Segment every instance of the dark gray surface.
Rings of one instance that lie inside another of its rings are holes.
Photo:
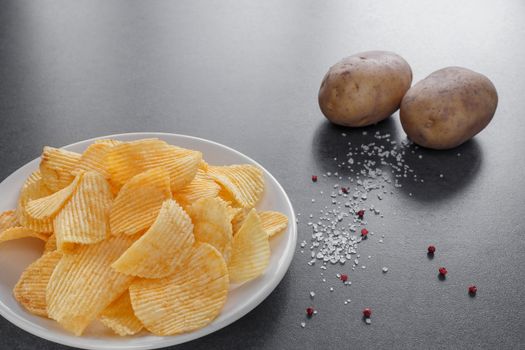
[[[494,121],[474,140],[455,150],[443,152],[422,151],[424,159],[410,158],[406,161],[427,180],[424,184],[407,183],[381,204],[385,218],[371,217],[370,226],[385,235],[385,244],[360,244],[361,256],[373,255],[366,270],[351,273],[352,286],[343,290],[332,277],[339,269],[329,269],[330,281],[321,283],[318,267],[307,267],[308,256],[298,253],[282,283],[258,308],[227,328],[176,349],[250,349],[392,348],[401,349],[450,348],[525,349],[525,239],[524,117],[525,1],[503,1],[282,1],[34,1],[1,1],[0,6],[0,175],[2,179],[38,155],[43,145],[60,146],[99,135],[136,131],[160,131],[194,135],[224,143],[256,159],[278,178],[303,217],[325,205],[317,190],[332,186],[324,177],[314,188],[309,175],[333,170],[332,157],[345,151],[343,131],[356,143],[363,139],[361,131],[340,130],[325,122],[317,105],[317,89],[327,68],[344,56],[369,49],[392,50],[402,55],[412,66],[415,82],[443,66],[460,65],[490,76],[499,92],[500,102]],[[0,323],[0,349],[66,349],[28,334],[1,318]],[[311,289],[316,291],[315,305],[320,313],[300,328]],[[404,138],[396,113],[390,120],[368,130],[389,130],[399,139]],[[372,326],[365,325],[359,314],[365,305],[374,309]],[[303,219],[299,226],[299,242],[310,237],[311,231]],[[446,265],[450,273],[446,281],[436,279],[437,266]],[[424,249],[432,242],[439,248],[434,260],[428,260]],[[465,290],[471,282],[480,288],[477,297],[469,299]],[[389,266],[389,273],[383,276],[379,268]],[[341,303],[347,298],[353,299],[349,306]],[[327,290],[332,284],[337,289],[333,294]]]

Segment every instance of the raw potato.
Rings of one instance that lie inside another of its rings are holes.
[[[412,141],[422,146],[435,149],[449,149],[460,145],[474,136],[486,127],[494,115],[498,101],[497,91],[492,83],[486,76],[468,69],[459,67],[447,67],[433,73],[412,87],[404,97],[401,105],[400,116],[403,128]]]
[[[328,120],[336,124],[353,127],[360,127],[374,124],[388,117],[397,110],[405,93],[410,87],[412,80],[412,71],[407,62],[400,56],[394,53],[385,51],[369,51],[350,56],[343,59],[330,68],[323,79],[318,96],[321,110]]]

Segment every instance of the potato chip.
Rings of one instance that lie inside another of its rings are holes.
[[[208,166],[208,174],[224,188],[232,197],[235,201],[235,203],[245,208],[250,208],[254,206],[260,198],[264,190],[264,178],[261,170],[255,166],[246,164],[244,165],[218,166]]]
[[[193,203],[202,198],[212,198],[217,196],[219,192],[220,187],[214,180],[201,170],[199,169],[196,174],[195,178],[187,185],[181,189],[172,194],[175,199],[176,199],[179,204],[185,208],[189,206]]]
[[[118,260],[113,263],[112,267],[118,271],[125,274],[149,278],[159,278],[164,277],[172,273],[191,253],[193,245],[195,241],[193,233],[193,224],[187,213],[173,200],[166,200],[162,205],[158,216],[153,224],[146,233],[136,241],[133,244]]]
[[[72,173],[76,167],[81,157],[81,155],[77,153],[45,146],[41,157],[40,170],[44,184],[53,192],[59,191],[69,185],[75,177]]]
[[[231,223],[232,223],[232,233],[234,233],[233,230],[233,223],[234,219],[238,216],[241,211],[244,211],[248,209],[242,208],[232,207],[228,202],[228,211]]]
[[[247,216],[239,230],[233,238],[231,258],[228,267],[231,281],[237,283],[245,282],[254,279],[263,273],[269,263],[270,253],[270,248],[268,240],[268,234],[263,230],[261,221],[255,210],[256,209],[252,209]]]
[[[232,236],[232,231],[231,218],[227,203],[218,198],[204,198],[195,202],[192,206],[188,207],[188,214],[190,215],[194,225],[194,234],[197,241],[210,244],[216,248],[223,256],[224,260],[228,262],[231,254]]]
[[[107,181],[102,174],[91,171],[85,173],[82,177],[76,191],[69,201],[55,218],[54,223],[55,232],[58,250],[63,251],[71,251],[78,244],[91,244],[99,242],[110,236],[109,219],[109,215],[113,198]]]
[[[199,161],[198,169],[204,172],[207,172],[209,164],[203,159],[201,159],[200,163]]]
[[[226,202],[229,203],[234,206],[238,205],[235,199],[231,193],[226,190],[223,186],[220,186],[220,190],[217,196]],[[247,208],[250,209],[252,208]]]
[[[110,176],[107,170],[105,159],[108,152],[114,145],[108,142],[100,142],[91,144],[83,153],[73,173],[73,174],[77,174],[81,171],[95,171],[99,173],[109,180]]]
[[[10,211],[5,211],[0,214],[0,233],[1,233],[7,229],[18,226],[18,222],[16,212],[13,210],[8,210]]]
[[[37,232],[25,227],[17,226],[19,227],[12,227],[4,231],[0,232],[0,244],[7,241],[19,239],[32,237],[40,239],[47,242],[48,236]]]
[[[124,143],[123,141],[112,139],[99,139],[94,141],[94,144],[106,144],[112,146],[118,145]]]
[[[172,192],[180,189],[192,181],[195,175],[202,157],[201,152],[181,148],[170,145],[163,141],[156,139],[144,139],[120,144],[111,148],[106,157],[107,168],[111,177],[111,181],[115,184],[117,188],[122,186],[131,178],[147,170],[158,167],[164,167],[169,173]]]
[[[49,233],[53,231],[53,223],[52,219],[48,219],[38,220],[31,217],[26,210],[27,203],[32,200],[48,196],[52,193],[43,183],[40,171],[34,171],[26,180],[21,190],[18,202],[18,206],[16,212],[18,221],[22,226],[30,228],[35,231]]]
[[[62,208],[71,197],[75,191],[79,182],[82,178],[82,174],[78,174],[75,178],[68,186],[48,196],[31,200],[27,204],[26,211],[33,219],[42,220],[54,217]]]
[[[232,219],[232,227],[233,235],[234,235],[238,232],[242,225],[246,217],[250,211],[252,209],[244,208],[239,208],[239,210],[238,211],[234,213],[234,215]]]
[[[162,168],[153,168],[134,177],[125,184],[122,188],[114,201],[110,216],[110,222],[111,232],[114,234],[124,233],[129,235],[144,231],[150,227],[155,220],[164,201],[171,198],[170,183],[168,172]]]
[[[57,245],[56,238],[55,234],[52,234],[47,240],[44,247],[44,254],[48,252],[55,251],[57,250]]]
[[[52,252],[46,253],[26,268],[13,290],[14,298],[30,312],[36,315],[47,316],[46,290],[47,288],[48,282],[56,266],[60,260],[62,255],[61,252]]]
[[[100,314],[99,319],[105,326],[113,330],[117,334],[121,336],[132,335],[140,332],[143,328],[143,326],[139,319],[136,317],[132,308],[130,299],[129,292],[125,291],[119,298],[114,301]]]
[[[262,223],[262,227],[267,233],[270,238],[281,233],[285,231],[287,227],[288,223],[288,218],[283,214],[279,212],[273,211],[263,211],[258,213]]]
[[[136,315],[147,329],[157,335],[164,336],[187,332],[204,327],[216,318],[226,301],[229,286],[228,271],[222,255],[213,247],[205,243],[197,243],[193,253],[184,265],[178,268],[175,273],[165,278],[153,280],[149,279],[136,280],[130,287],[131,302]]]
[[[111,264],[133,243],[135,237],[120,235],[96,244],[79,246],[74,254],[65,254],[56,267],[49,281],[46,297],[48,314],[50,318],[54,319],[66,329],[77,335],[81,335],[87,326],[110,304],[128,289],[134,278],[118,272],[111,268]]]

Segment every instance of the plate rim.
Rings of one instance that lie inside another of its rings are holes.
[[[283,187],[271,173],[258,162],[243,153],[221,143],[195,136],[163,132],[129,132],[95,137],[79,141],[60,147],[65,148],[74,147],[80,144],[92,142],[100,139],[136,136],[141,137],[163,136],[189,139],[212,144],[225,149],[247,159],[262,169],[265,174],[274,181],[283,197],[292,214],[289,220],[289,231],[291,236],[290,249],[285,250],[283,262],[278,268],[274,277],[267,288],[263,288],[253,301],[251,306],[233,312],[231,316],[218,324],[211,323],[207,327],[188,333],[166,337],[158,337],[157,343],[127,345],[123,344],[108,344],[103,346],[86,344],[79,344],[66,338],[62,338],[53,332],[49,332],[48,328],[37,326],[12,310],[0,299],[0,315],[17,327],[35,336],[58,344],[85,349],[106,349],[110,350],[125,349],[140,350],[159,349],[184,343],[204,337],[230,325],[252,311],[264,301],[275,289],[280,283],[289,269],[294,256],[298,237],[295,211],[289,197]],[[0,185],[8,181],[24,169],[30,167],[31,163],[38,161],[39,156],[18,168],[3,180]]]

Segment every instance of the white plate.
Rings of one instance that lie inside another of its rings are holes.
[[[119,337],[113,335],[95,322],[81,337],[76,337],[65,331],[54,321],[32,315],[17,303],[12,294],[12,290],[24,268],[41,255],[43,244],[35,239],[26,239],[3,243],[0,247],[0,314],[15,325],[35,335],[60,344],[88,349],[154,349],[178,344],[202,337],[226,326],[239,319],[260,304],[278,285],[290,265],[294,252],[297,236],[296,220],[290,200],[281,186],[273,176],[259,164],[250,158],[226,146],[210,141],[190,136],[162,133],[132,133],[100,137],[127,141],[136,139],[157,137],[171,144],[202,151],[207,162],[213,165],[223,165],[239,163],[250,163],[258,166],[263,170],[266,184],[264,195],[257,208],[264,210],[273,209],[284,213],[290,219],[287,232],[271,240],[271,257],[269,265],[264,274],[257,279],[240,286],[233,287],[229,293],[227,302],[219,317],[206,327],[191,333],[174,336],[160,337],[143,332],[137,335],[128,337]],[[27,177],[38,168],[39,159],[35,159],[13,173],[0,184],[0,212],[15,208],[19,190]],[[72,151],[81,152],[96,139],[91,139],[63,147]]]

